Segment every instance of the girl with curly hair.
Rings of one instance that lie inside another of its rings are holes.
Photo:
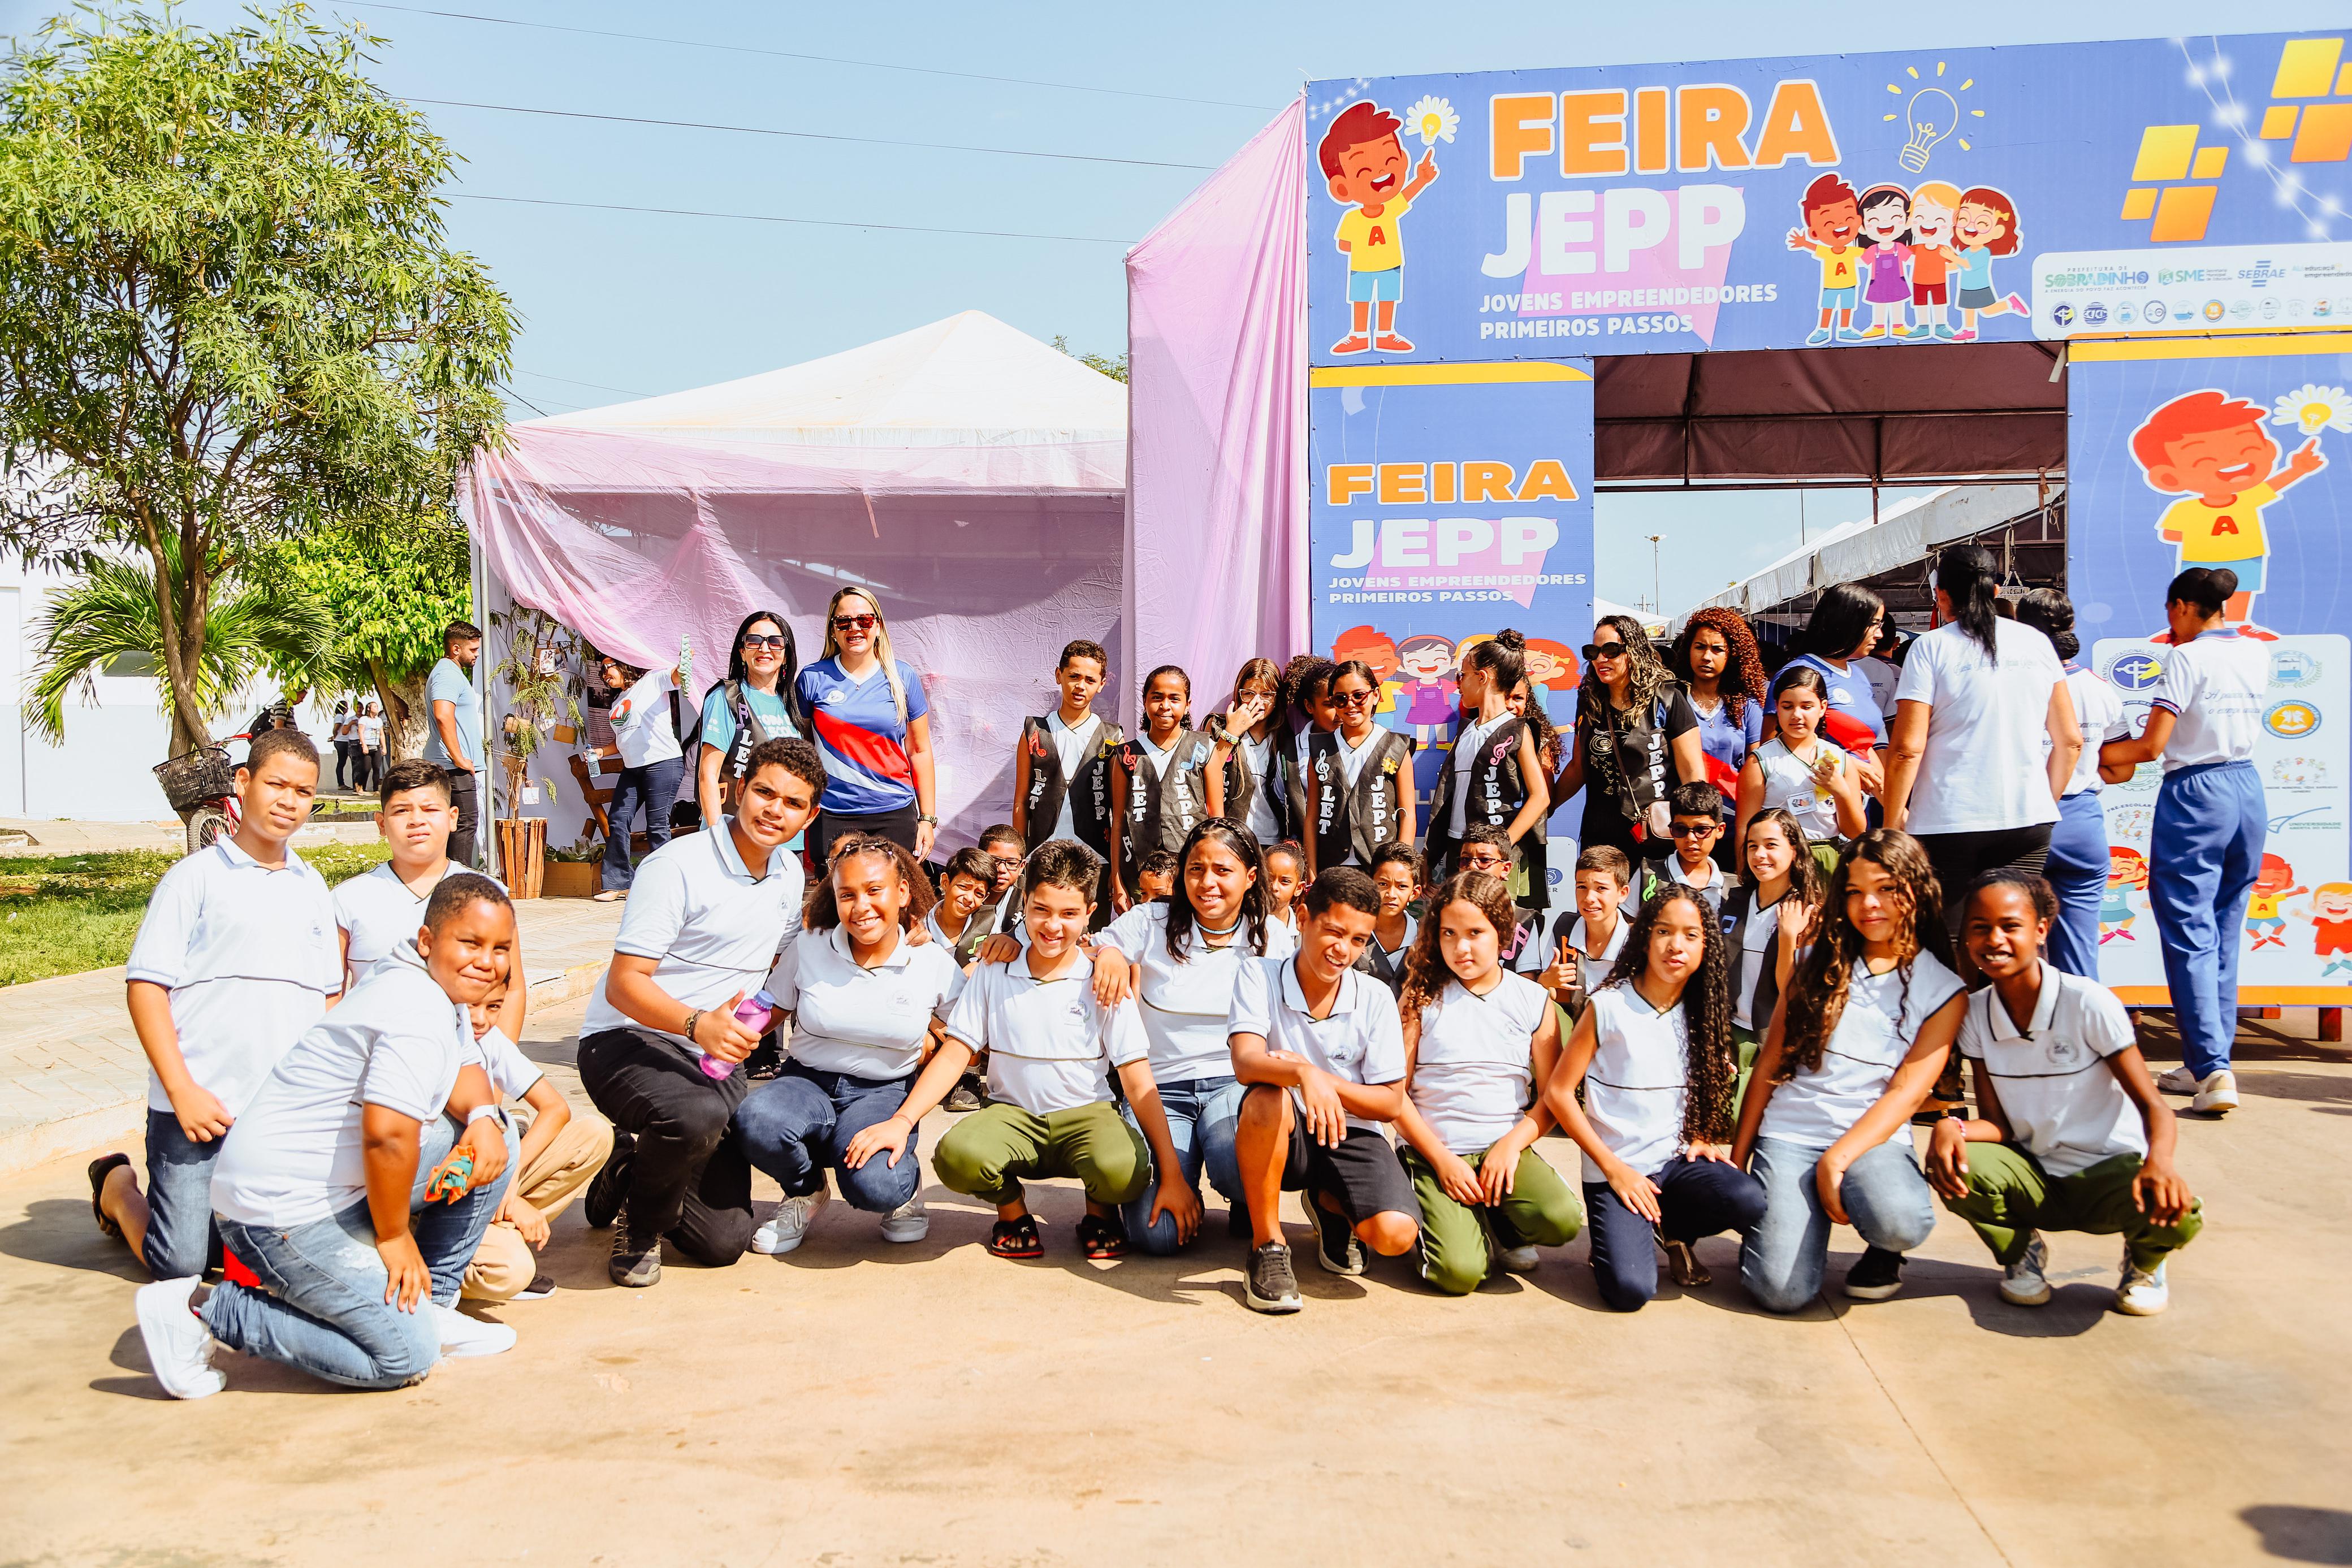
[[[1735,798],[1738,774],[1748,754],[1760,743],[1769,681],[1755,640],[1744,617],[1727,607],[1707,607],[1691,614],[1670,653],[1670,668],[1682,682],[1697,720],[1709,779],[1729,801]],[[1718,859],[1728,867],[1733,867],[1728,839],[1718,845]]]
[[[1584,1153],[1584,1206],[1591,1217],[1591,1263],[1601,1299],[1613,1311],[1637,1311],[1656,1294],[1658,1278],[1653,1236],[1664,1247],[1673,1281],[1686,1289],[1712,1282],[1693,1249],[1696,1240],[1732,1228],[1746,1233],[1766,1212],[1763,1185],[1730,1160],[1737,1073],[1727,945],[1706,900],[1694,890],[1671,883],[1644,904],[1613,967],[1575,1027],[1544,1095],[1547,1107]]]
[[[1540,1092],[1559,1054],[1559,1015],[1539,986],[1503,967],[1502,947],[1517,923],[1507,884],[1496,875],[1465,871],[1449,879],[1434,894],[1408,961],[1401,1007],[1407,1062],[1408,1102],[1396,1127],[1403,1144],[1398,1152],[1419,1200],[1421,1277],[1444,1294],[1466,1295],[1496,1268],[1527,1274],[1538,1265],[1537,1246],[1563,1246],[1581,1228],[1583,1215],[1574,1192],[1531,1145],[1554,1123]]]
[[[1602,618],[1584,651],[1589,671],[1580,692],[1573,744],[1550,786],[1549,799],[1560,801],[1584,790],[1580,841],[1583,846],[1612,845],[1636,862],[1661,858],[1671,852],[1669,796],[1675,783],[1702,781],[1707,777],[1696,716],[1635,620],[1624,614]]]
[[[1913,1151],[1908,1124],[1944,1068],[1967,1004],[1953,960],[1938,884],[1924,849],[1906,833],[1880,828],[1856,839],[1830,881],[1812,938],[1765,1035],[1742,1104],[1733,1156],[1764,1184],[1768,1208],[1741,1249],[1742,1280],[1751,1296],[1769,1312],[1801,1311],[1821,1291],[1832,1225],[1851,1222],[1869,1249],[1845,1278],[1845,1292],[1859,1300],[1884,1300],[1899,1291],[1902,1254],[1924,1242],[1935,1225],[1935,1201]]]

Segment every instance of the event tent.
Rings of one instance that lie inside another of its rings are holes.
[[[734,630],[752,609],[778,609],[791,621],[803,664],[821,656],[823,612],[836,588],[865,584],[880,601],[900,658],[920,672],[930,701],[944,848],[971,843],[981,827],[1009,816],[1013,755],[1022,716],[1051,706],[1050,675],[1063,643],[1080,636],[1118,645],[1127,399],[1120,384],[981,312],[968,311],[869,345],[740,381],[509,427],[506,445],[476,460],[460,486],[459,503],[481,557],[487,608],[515,602],[544,612],[604,650],[648,667],[674,664],[682,635],[696,649],[696,693],[721,674]],[[551,826],[559,842],[581,811],[572,800]],[[562,774],[557,758],[541,756],[533,775]],[[500,656],[495,637],[483,668]]]

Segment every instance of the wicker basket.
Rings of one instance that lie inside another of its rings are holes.
[[[197,747],[152,768],[173,811],[185,811],[234,792],[234,772],[224,747]]]

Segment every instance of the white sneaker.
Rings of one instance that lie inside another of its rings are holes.
[[[2045,1276],[2048,1260],[2048,1250],[2045,1239],[2037,1231],[2031,1235],[2025,1252],[2014,1262],[2006,1268],[1999,1288],[2000,1296],[2011,1304],[2028,1307],[2046,1304],[2053,1294]]]
[[[2240,1102],[2233,1073],[2229,1069],[2220,1069],[2199,1084],[2189,1107],[2195,1113],[2220,1115],[2237,1108]]]
[[[137,1290],[134,1300],[137,1319],[153,1374],[165,1391],[177,1399],[193,1400],[216,1394],[226,1386],[226,1377],[210,1364],[217,1343],[190,1307],[190,1298],[201,1281],[192,1277],[152,1283]]]
[[[888,1243],[908,1244],[922,1240],[927,1237],[929,1227],[928,1213],[922,1195],[919,1190],[908,1201],[885,1215],[880,1223],[879,1233],[882,1239]]]
[[[2133,1264],[2127,1252],[2124,1260],[2116,1300],[2116,1310],[2124,1314],[2147,1316],[2162,1312],[2168,1304],[2168,1287],[2166,1278],[2166,1263],[2161,1261],[2153,1271],[2141,1270]]]
[[[473,1318],[452,1307],[432,1302],[428,1304],[437,1324],[440,1349],[445,1357],[458,1358],[495,1355],[512,1349],[517,1342],[517,1332],[509,1326]]]
[[[814,1193],[803,1197],[789,1197],[783,1199],[772,1217],[755,1231],[750,1249],[763,1255],[776,1256],[789,1253],[802,1244],[811,1225],[830,1199],[829,1186],[822,1186]]]
[[[2160,1092],[2185,1095],[2195,1094],[2200,1087],[2200,1082],[2186,1065],[2168,1069],[2156,1077],[2156,1086]]]

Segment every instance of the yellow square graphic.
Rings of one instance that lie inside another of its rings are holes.
[[[2326,97],[2336,76],[2343,47],[2342,38],[2296,39],[2284,44],[2270,96],[2274,99]]]
[[[2155,211],[2158,193],[2152,187],[2137,187],[2127,191],[2120,215],[2121,221],[2133,222],[2148,219]]]
[[[2194,154],[2190,177],[2200,180],[2213,179],[2222,176],[2230,150],[2225,146],[2200,147]]]
[[[2259,137],[2268,140],[2282,140],[2292,136],[2294,131],[2298,111],[2294,105],[2277,105],[2266,109],[2260,125]]]
[[[2196,124],[2151,126],[2145,129],[2131,179],[2134,183],[2176,180],[2187,177],[2199,131]]]
[[[2311,105],[2303,113],[2301,128],[2290,153],[2291,162],[2342,162],[2352,156],[2352,102],[2334,101]]]
[[[2196,241],[2204,238],[2218,188],[2211,186],[2176,186],[2164,189],[2149,237],[2152,242]]]

